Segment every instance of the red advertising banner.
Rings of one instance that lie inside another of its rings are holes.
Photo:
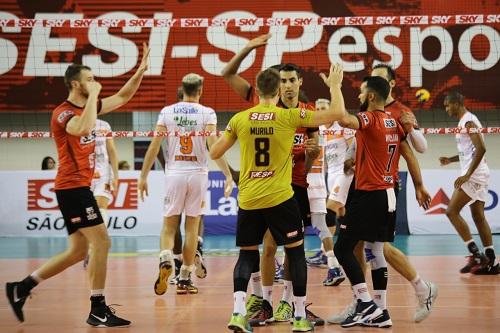
[[[242,64],[240,74],[252,83],[258,71],[276,64],[293,62],[304,69],[303,89],[310,100],[328,96],[328,91],[317,74],[327,71],[331,62],[342,62],[345,69],[344,91],[347,107],[353,109],[358,107],[358,94],[360,82],[374,64],[386,62],[396,67],[397,79],[396,96],[412,107],[419,107],[414,93],[421,88],[429,89],[431,98],[424,108],[442,108],[443,96],[449,89],[457,89],[465,95],[467,106],[476,109],[499,109],[497,82],[500,72],[500,9],[496,0],[474,2],[462,0],[453,1],[453,7],[448,1],[408,0],[389,2],[375,2],[367,0],[325,1],[224,1],[196,0],[162,1],[110,0],[105,2],[93,0],[61,0],[46,2],[22,0],[3,0],[0,15],[0,112],[25,111],[50,111],[68,96],[62,77],[69,63],[81,63],[90,66],[103,87],[101,96],[108,96],[116,92],[132,74],[140,62],[142,42],[148,42],[151,48],[150,67],[138,93],[121,111],[159,111],[163,106],[176,102],[176,89],[185,73],[195,72],[205,77],[203,103],[219,111],[236,111],[250,106],[231,90],[220,75],[222,69],[236,52],[242,49],[251,38],[270,32],[272,36],[267,45],[252,52]]]

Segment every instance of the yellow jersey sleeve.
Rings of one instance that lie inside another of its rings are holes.
[[[285,110],[284,115],[285,113],[284,121],[286,121],[288,126],[295,128],[304,127],[309,127],[310,125],[313,114],[313,111],[308,110],[304,108],[294,108]]]

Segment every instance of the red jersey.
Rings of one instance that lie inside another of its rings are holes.
[[[398,101],[394,100],[394,101],[384,107],[384,111],[394,118],[402,126],[400,119],[403,112],[411,113],[414,117],[414,115],[411,109],[406,106]],[[418,128],[418,123],[414,123],[414,128]]]
[[[297,128],[294,139],[293,154],[292,183],[301,187],[308,188],[307,178],[307,174],[305,168],[305,140],[309,138],[308,134],[313,132],[318,131],[318,128]],[[247,101],[253,100],[254,103],[259,103],[258,96],[254,93],[255,91],[252,86],[249,90],[247,97]],[[303,108],[307,110],[315,111],[315,107],[310,104],[307,104],[299,101],[297,108]],[[281,98],[278,102],[277,106],[283,108],[287,109],[288,107],[282,103]]]
[[[54,109],[51,120],[51,130],[57,147],[59,164],[55,181],[55,189],[58,190],[90,186],[94,170],[95,152],[95,132],[93,129],[91,134],[87,136],[74,136],[66,132],[66,126],[68,122],[72,117],[82,115],[83,108],[76,106],[67,100]],[[98,104],[98,112],[100,108],[100,101]]]
[[[357,130],[355,135],[357,144],[356,155],[356,168],[355,172],[356,184],[356,189],[368,191],[381,190],[394,187],[397,174],[399,159],[399,144],[404,138],[404,132],[400,124],[392,117],[383,111],[378,110],[369,112],[361,112],[356,115],[359,122],[359,130]]]

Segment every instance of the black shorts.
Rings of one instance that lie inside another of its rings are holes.
[[[55,192],[60,210],[64,219],[68,234],[70,235],[79,229],[98,225],[104,222],[92,192],[89,187],[80,187],[80,188],[57,190]]]
[[[307,190],[308,189],[294,184],[292,184],[292,188],[294,192],[294,196],[293,196],[297,202],[299,207],[301,219],[302,219],[304,226],[310,226],[312,225],[311,220],[311,216],[309,200]]]
[[[269,229],[277,245],[286,245],[303,239],[303,233],[304,229],[302,223],[298,206],[296,201],[293,197],[275,207],[251,210],[246,210],[239,207],[237,220],[236,241],[236,245],[240,247],[245,246],[261,245],[265,232]]]
[[[396,216],[396,212],[388,212],[388,200],[386,190],[369,191],[355,190],[349,193],[349,203],[347,208],[345,217],[340,224],[339,231],[343,235],[352,239],[362,240],[372,242],[376,241],[381,242],[391,242],[394,240]]]

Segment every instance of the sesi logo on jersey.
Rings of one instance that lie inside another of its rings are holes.
[[[302,133],[295,133],[294,137],[294,141],[293,144],[295,145],[299,145],[304,143],[305,141],[305,135]]]
[[[384,119],[384,124],[385,128],[394,128],[398,125],[396,125],[396,121],[394,119],[390,118],[391,119]]]
[[[276,116],[274,112],[263,113],[255,112],[251,112],[249,116],[249,120],[256,121],[264,121],[275,120],[275,116]]]

